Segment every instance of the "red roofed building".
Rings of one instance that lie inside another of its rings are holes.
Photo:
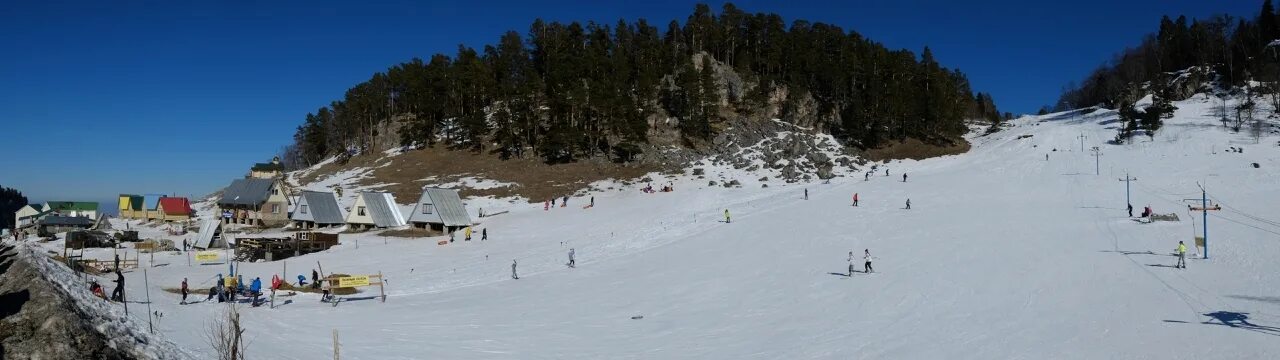
[[[191,219],[192,211],[189,200],[183,197],[163,197],[159,199],[158,212],[163,215],[159,220],[168,222],[179,221],[185,221]]]

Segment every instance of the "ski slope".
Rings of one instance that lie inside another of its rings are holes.
[[[1180,109],[1153,140],[1139,135],[1131,145],[1104,144],[1115,134],[1115,112],[1054,114],[1014,120],[1012,127],[989,136],[972,136],[973,150],[963,155],[882,164],[868,182],[858,173],[823,184],[789,184],[745,179],[743,188],[708,187],[706,178],[653,179],[655,184],[675,181],[676,193],[643,194],[637,188],[594,193],[596,208],[584,209],[586,197],[572,198],[569,206],[544,212],[542,203],[516,206],[507,214],[482,219],[474,240],[439,247],[434,239],[383,238],[371,233],[343,236],[343,244],[325,252],[268,263],[242,264],[242,273],[269,281],[287,262],[289,281],[322,263],[325,273],[386,274],[387,301],[379,302],[373,287],[333,307],[309,293],[276,299],[283,307],[243,308],[252,358],[315,359],[332,357],[332,330],[338,331],[343,359],[676,359],[881,358],[920,359],[1076,358],[1243,359],[1280,358],[1280,185],[1280,137],[1270,133],[1255,144],[1251,135],[1229,133],[1208,113],[1213,104],[1200,96],[1177,104]],[[179,296],[159,291],[189,278],[192,288],[208,288],[227,265],[188,266],[183,255],[158,254],[148,276],[153,310],[164,313],[158,329],[197,358],[214,358],[203,334],[208,323],[226,309],[217,303],[178,305]],[[1201,196],[1197,183],[1205,185],[1212,202],[1224,207],[1209,217],[1209,260],[1190,256],[1187,269],[1174,269],[1173,250],[1181,239],[1191,247],[1203,224],[1186,206]],[[1138,178],[1131,187],[1135,215],[1148,204],[1158,213],[1176,213],[1181,221],[1140,224],[1125,214],[1125,173]],[[858,270],[864,248],[874,254],[876,273],[845,275],[851,250]],[[126,274],[133,298],[146,291],[139,270]],[[577,249],[577,268],[566,267],[568,249]],[[510,278],[512,259],[519,261],[519,281]],[[488,228],[490,241],[479,242],[479,228]],[[1100,158],[1080,149],[1084,147],[1100,146]],[[724,208],[732,212],[732,223],[722,223]],[[859,193],[860,207],[850,206],[853,193]],[[1225,152],[1228,146],[1247,148],[1243,153]],[[110,250],[90,254],[109,259]]]

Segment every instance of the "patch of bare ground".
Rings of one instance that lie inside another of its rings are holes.
[[[413,202],[420,196],[422,187],[429,184],[449,183],[463,177],[477,177],[516,185],[486,189],[460,189],[461,197],[482,196],[500,197],[521,196],[536,201],[567,195],[584,188],[592,182],[609,179],[635,179],[649,172],[663,170],[659,167],[588,160],[565,164],[548,165],[536,158],[502,160],[497,156],[482,152],[451,150],[436,147],[410,151],[397,156],[381,159],[375,164],[351,164],[359,162],[354,158],[347,166],[369,166],[374,168],[369,177],[362,180],[359,185],[391,184],[378,189],[391,192],[399,202]]]
[[[442,232],[423,229],[411,228],[407,229],[391,230],[384,231],[376,235],[382,236],[404,238],[421,238],[442,235]]]
[[[970,144],[962,139],[956,139],[933,142],[926,142],[912,138],[902,141],[892,141],[887,145],[865,151],[864,155],[868,160],[877,161],[903,159],[913,159],[918,160],[935,157],[965,153],[971,148]]]

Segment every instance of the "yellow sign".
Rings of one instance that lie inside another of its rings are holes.
[[[195,258],[198,261],[215,261],[219,259],[219,251],[201,251],[196,253]]]
[[[370,286],[370,280],[368,275],[364,275],[362,276],[357,276],[341,277],[336,279],[336,285],[333,287],[344,288],[349,287]]]

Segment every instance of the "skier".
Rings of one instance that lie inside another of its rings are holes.
[[[1133,217],[1132,210],[1133,212],[1133,209],[1132,204],[1128,204],[1127,207],[1128,215],[1129,217]]]
[[[908,177],[906,173],[904,173],[903,176],[903,182],[906,182],[907,181],[907,177]]]
[[[866,172],[864,175],[864,181],[869,181],[869,177],[871,173],[870,172]]]
[[[182,299],[181,304],[186,304],[187,297],[189,293],[188,285],[188,281],[187,278],[184,278],[181,283],[181,291]]]
[[[594,207],[594,196],[591,196],[590,199],[589,207],[592,208]]]
[[[314,269],[313,268],[312,277],[312,287],[315,288],[319,288],[320,284],[318,276],[318,272]]]
[[[853,196],[853,206],[857,207],[858,205],[859,198],[858,193],[854,192],[856,193]]]
[[[120,266],[120,257],[118,253],[117,253],[115,254],[114,255],[114,269],[119,270]]]
[[[904,209],[911,209],[911,203],[909,197],[906,201],[906,208]]]
[[[575,249],[571,248],[568,254],[569,262],[568,261],[568,266],[572,268],[576,267],[575,258]]]
[[[1176,250],[1178,258],[1178,264],[1174,267],[1184,269],[1186,268],[1185,257],[1187,249],[1183,241],[1179,241],[1179,244]]]
[[[570,198],[566,195],[564,196],[563,197],[561,203],[561,207],[565,207],[567,206],[568,198]]]
[[[848,266],[848,275],[846,275],[851,277],[854,271],[854,266],[852,262],[853,252],[854,251],[850,251],[848,255],[848,260],[847,258]]]
[[[261,281],[259,277],[255,277],[250,286],[249,291],[253,298],[252,302],[253,306],[257,306],[259,303],[259,298],[261,294],[261,289],[262,285]]]
[[[889,170],[887,167],[885,170],[885,175],[886,177],[889,176]]]
[[[872,267],[872,257],[869,252],[869,249],[864,249],[864,262],[865,260],[864,269],[864,273],[873,273],[874,271]]]
[[[306,279],[305,275],[300,274],[297,276],[298,282],[298,286],[301,287],[306,285]]]
[[[218,274],[218,279],[216,282],[215,286],[217,290],[216,292],[219,297],[219,302],[222,302],[223,293],[225,289],[225,280],[222,274]],[[211,295],[210,297],[212,297],[212,293]]]
[[[115,280],[116,284],[111,296],[111,300],[116,301],[125,302],[123,289],[125,280],[118,268],[116,270],[117,280]]]
[[[511,266],[512,272],[512,278],[515,279],[519,279],[517,273],[517,262],[513,258],[513,262]]]
[[[1045,158],[1046,161],[1049,161],[1049,155],[1050,154],[1046,153]]]
[[[468,226],[465,230],[465,241],[470,241],[471,239],[472,230],[470,226]]]
[[[726,223],[731,223],[731,219],[729,210],[727,209],[725,209],[724,214]]]
[[[483,241],[487,240],[487,228],[482,228],[481,240]]]
[[[548,200],[549,201],[544,201],[544,211],[545,211],[549,210],[550,206],[550,201]]]
[[[808,192],[807,188],[805,189],[804,190],[804,200],[808,200],[809,196],[808,197]]]

